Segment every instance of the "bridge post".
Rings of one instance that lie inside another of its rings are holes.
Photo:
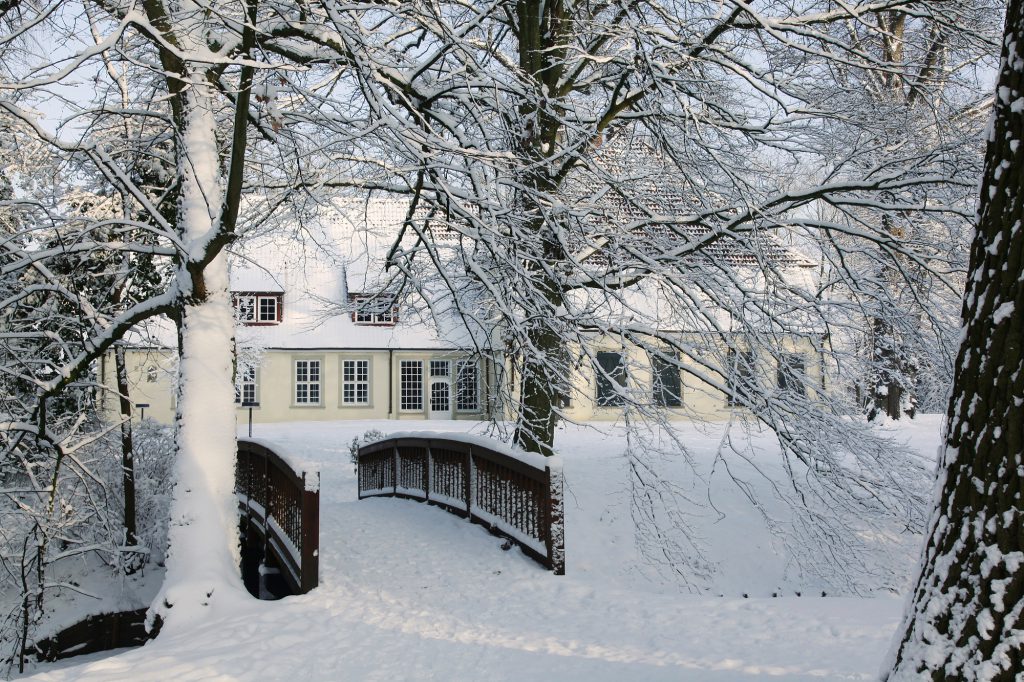
[[[265,571],[263,570],[266,566],[267,558],[270,554],[271,549],[270,544],[270,521],[273,512],[272,507],[272,497],[269,456],[268,458],[265,453],[261,453],[262,464],[263,464],[262,470],[264,498],[262,501],[264,510],[263,522],[264,528],[263,538],[264,542],[261,564],[260,577],[260,591],[262,596],[265,590]]]
[[[466,506],[467,519],[472,519],[472,492],[473,488],[471,479],[472,473],[472,446],[467,448],[464,476],[464,498]]]
[[[315,490],[312,481],[307,480],[306,472],[302,472],[303,487],[301,515],[301,563],[300,592],[304,594],[318,586],[319,545],[319,473],[316,474]]]
[[[429,439],[426,443],[426,456],[424,462],[424,470],[423,474],[424,486],[424,499],[429,502],[430,498],[432,466],[432,451]]]
[[[551,467],[546,467],[549,486],[546,497],[545,522],[547,526],[546,533],[546,548],[551,567],[555,575],[565,575],[563,488],[561,470],[552,471]]]
[[[394,492],[397,496],[397,490],[399,478],[400,457],[399,452],[398,442],[396,441],[394,449],[393,483]]]

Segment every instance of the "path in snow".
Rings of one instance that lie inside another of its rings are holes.
[[[257,436],[284,444],[321,464],[321,582],[311,594],[263,603],[241,594],[223,596],[204,623],[189,632],[167,632],[141,649],[67,668],[70,661],[38,673],[39,680],[424,680],[748,680],[760,677],[784,680],[873,679],[903,607],[898,598],[723,597],[690,595],[630,569],[635,551],[627,535],[628,510],[614,481],[623,464],[613,451],[618,441],[581,432],[566,440],[565,469],[572,492],[566,497],[568,575],[556,578],[517,551],[501,551],[501,540],[447,512],[411,501],[388,499],[358,500],[346,443],[367,428],[438,429],[438,424],[359,423],[257,426]],[[733,580],[758,574],[757,560],[734,571]],[[779,559],[762,549],[766,574],[778,571]],[[772,575],[753,588],[768,589],[779,580]]]

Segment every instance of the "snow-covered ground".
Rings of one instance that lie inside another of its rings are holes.
[[[873,679],[903,608],[900,596],[860,585],[861,596],[836,596],[836,582],[795,551],[787,536],[786,509],[771,495],[771,486],[736,467],[732,473],[751,482],[778,532],[773,535],[739,488],[712,465],[723,433],[682,426],[702,480],[679,478],[692,502],[675,509],[687,515],[704,553],[700,561],[689,557],[684,577],[640,557],[632,517],[636,514],[622,432],[616,427],[566,427],[556,444],[565,461],[567,576],[557,578],[476,526],[428,505],[393,499],[358,500],[347,444],[366,430],[463,430],[481,427],[466,422],[350,422],[256,426],[255,436],[273,442],[321,470],[321,586],[309,594],[272,603],[254,600],[242,591],[216,599],[207,618],[190,629],[171,629],[143,648],[40,667],[35,672],[40,680],[521,680],[748,680],[761,676],[784,680]],[[918,537],[883,537],[879,571],[908,571],[916,557]],[[895,428],[917,453],[932,457],[938,444],[939,417],[923,417]],[[744,441],[759,468],[781,475],[771,437],[758,435]],[[666,472],[678,464],[651,454],[650,459]],[[646,527],[646,548],[658,547],[654,526]]]

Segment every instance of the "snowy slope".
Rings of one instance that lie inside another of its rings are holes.
[[[628,470],[622,435],[573,426],[559,435],[566,476],[567,577],[554,577],[516,551],[502,552],[499,540],[458,518],[416,502],[385,499],[358,500],[346,443],[365,430],[442,430],[470,428],[466,423],[364,422],[360,423],[258,426],[255,436],[278,443],[321,467],[321,586],[312,593],[275,602],[232,599],[191,631],[167,633],[143,648],[68,668],[71,662],[38,670],[40,680],[471,680],[747,680],[761,676],[784,680],[873,679],[901,613],[903,600],[893,595],[820,598],[822,580],[795,568],[794,560],[730,483],[710,475],[713,507],[692,517],[714,577],[699,596],[688,593],[694,586],[640,560],[632,529]],[[939,419],[917,419],[906,434],[919,452],[935,452]],[[686,429],[699,464],[712,464],[721,434]],[[916,538],[909,538],[896,561],[908,569],[916,555]],[[770,439],[756,435],[751,441],[772,467]],[[783,511],[767,505],[780,520]]]

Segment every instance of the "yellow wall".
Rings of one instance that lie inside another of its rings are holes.
[[[693,367],[693,373],[683,370],[681,379],[682,407],[667,408],[654,405],[652,375],[650,361],[645,350],[635,346],[622,347],[615,339],[607,337],[595,340],[590,349],[592,354],[602,351],[620,352],[626,356],[627,376],[627,387],[637,401],[662,411],[661,415],[671,420],[699,418],[722,421],[743,408],[728,405],[725,394],[716,387],[702,379],[700,375],[710,375],[720,381],[725,381],[715,376],[713,370],[705,368],[691,358],[682,358],[684,367]],[[596,406],[596,376],[589,358],[581,355],[578,348],[573,349],[580,361],[572,379],[574,389],[570,406],[561,412],[572,421],[614,421],[622,418],[624,408],[616,406]],[[808,389],[820,387],[821,373],[820,361],[813,346],[807,340],[787,338],[780,341],[782,352],[800,354],[804,360]],[[777,365],[774,359],[757,356],[756,369],[759,381],[768,386],[776,386]],[[719,367],[719,361],[710,352],[703,360],[712,367]],[[724,346],[718,353],[725,356]],[[698,339],[694,337],[692,345],[697,345]]]
[[[129,387],[129,395],[134,404],[149,404],[144,408],[135,407],[132,417],[138,419],[144,410],[146,418],[152,418],[160,422],[169,424],[173,421],[176,401],[175,389],[177,378],[177,351],[157,348],[143,349],[134,348],[125,352],[125,358]],[[106,389],[100,396],[100,408],[112,417],[119,413],[119,398],[117,391],[114,355],[111,351],[100,360],[101,382]]]
[[[463,419],[482,419],[493,394],[490,377],[494,374],[482,361],[478,369],[480,412],[455,412],[455,361],[466,356],[458,353],[403,351],[296,351],[273,350],[264,352],[257,374],[257,408],[253,408],[253,422],[260,423],[294,421],[329,421],[353,419],[425,419],[429,417],[429,360],[435,359],[451,360],[451,412],[446,418]],[[176,353],[170,350],[132,349],[126,355],[132,401],[151,405],[145,411],[147,417],[170,424],[174,416],[174,387],[176,379]],[[686,370],[682,374],[682,408],[660,408],[668,419],[725,419],[740,409],[728,405],[724,393]],[[595,405],[596,387],[593,369],[577,350],[573,351],[581,358],[573,378],[574,388],[570,407],[562,413],[573,421],[610,421],[622,418],[622,407],[599,407]],[[369,361],[370,400],[368,405],[343,405],[341,393],[341,372],[343,359],[364,359]],[[321,399],[318,405],[299,405],[294,402],[294,361],[309,359],[321,360]],[[627,361],[627,385],[634,395],[654,408],[651,370],[646,352],[636,346],[625,350]],[[423,364],[423,410],[403,411],[399,405],[400,392],[399,369],[401,360],[420,360]],[[821,366],[814,349],[806,340],[785,339],[780,342],[783,352],[802,354],[809,388],[820,389]],[[772,358],[757,357],[758,379],[768,386],[775,386],[777,366]],[[603,338],[594,342],[590,351],[622,351],[613,338]],[[104,384],[115,388],[113,354],[104,359]],[[113,414],[118,410],[117,393],[107,393],[103,406]],[[237,413],[240,425],[248,421],[248,409],[239,407]],[[710,372],[685,357],[684,362],[699,372]],[[718,361],[710,357],[706,361],[712,366],[718,366]],[[393,384],[389,395],[389,376]],[[141,416],[137,408],[133,417]]]
[[[328,421],[352,419],[425,419],[429,417],[429,360],[447,360],[451,361],[450,392],[451,411],[439,418],[482,420],[488,404],[488,372],[485,361],[478,364],[479,394],[479,411],[465,412],[456,410],[455,376],[456,360],[466,358],[467,354],[441,351],[424,352],[408,351],[303,351],[272,350],[263,353],[257,373],[256,406],[251,412],[255,423],[294,421]],[[174,418],[174,389],[176,378],[176,355],[173,351],[143,350],[133,349],[126,353],[131,399],[136,403],[149,403],[145,416],[170,425]],[[342,363],[345,359],[369,361],[369,405],[342,404]],[[420,360],[423,364],[423,410],[401,411],[399,403],[399,369],[401,360]],[[321,391],[319,404],[295,404],[295,364],[296,360],[319,360],[321,369]],[[103,406],[113,417],[118,410],[113,353],[104,358],[104,384],[112,389]],[[240,424],[248,422],[249,409],[238,406],[237,415]],[[157,367],[156,381],[149,381],[151,367]],[[137,419],[142,413],[136,408],[132,416]],[[389,394],[389,376],[393,387]]]

